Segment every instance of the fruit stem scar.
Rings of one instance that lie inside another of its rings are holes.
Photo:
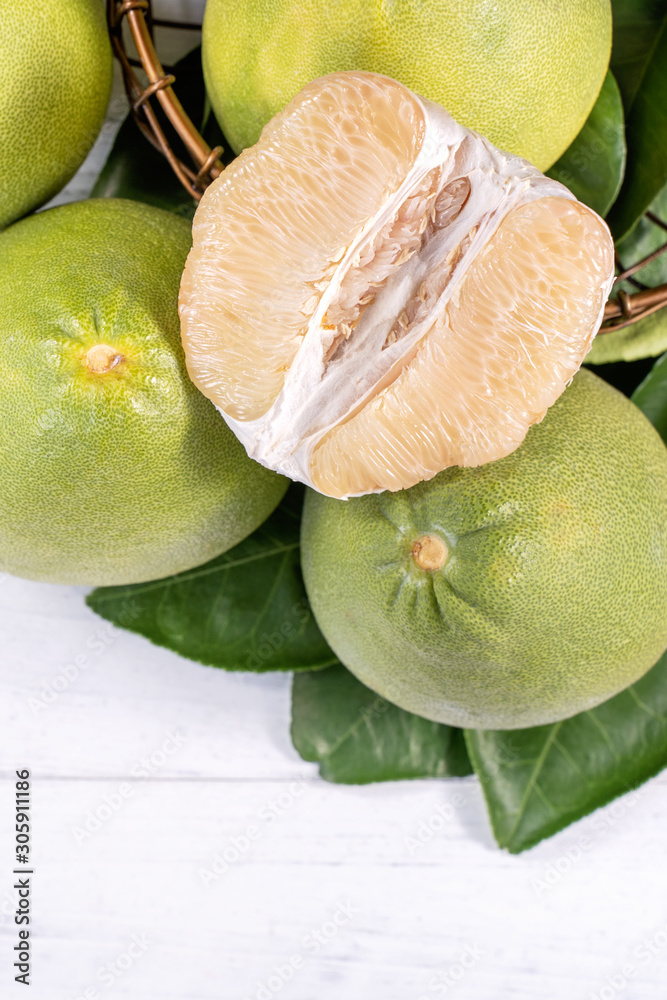
[[[424,535],[416,540],[412,546],[411,553],[417,565],[424,570],[435,571],[440,569],[445,565],[449,553],[446,545],[439,537],[432,535]]]
[[[96,344],[88,350],[84,359],[89,371],[96,374],[105,374],[117,366],[120,362],[124,360],[123,355],[111,347],[105,344]]]

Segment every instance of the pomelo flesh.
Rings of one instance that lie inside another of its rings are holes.
[[[477,469],[450,469],[406,491],[365,496],[342,502],[308,490],[302,529],[302,561],[307,592],[315,618],[336,655],[364,684],[400,707],[439,722],[470,728],[515,729],[551,723],[595,706],[640,678],[659,658],[667,646],[667,448],[635,404],[584,369],[515,453]]]
[[[73,0],[50,2],[31,0],[15,3],[4,0],[0,5],[0,190],[0,229],[47,201],[67,183],[85,159],[103,124],[112,85],[112,56],[102,0]]]
[[[605,223],[561,186],[524,161],[495,149],[484,138],[459,126],[442,108],[418,97],[394,80],[368,73],[339,73],[313,82],[264,128],[259,144],[244,152],[207,191],[194,217],[193,247],[184,271],[180,300],[183,340],[190,377],[217,406],[254,459],[332,496],[343,497],[408,487],[452,465],[476,466],[511,453],[564,389],[581,364],[600,323],[614,271],[613,243]]]
[[[288,482],[250,460],[232,433],[187,377],[179,336],[177,300],[180,275],[190,244],[189,224],[171,214],[133,201],[105,199],[77,203],[40,213],[18,222],[0,235],[0,571],[49,582],[100,585],[131,583],[163,577],[199,565],[238,543],[267,517],[283,495]]]

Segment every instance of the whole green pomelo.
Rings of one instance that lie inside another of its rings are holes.
[[[0,229],[48,200],[68,182],[84,160],[101,128],[109,99],[112,79],[112,56],[102,0],[21,0],[0,0],[0,200]]]
[[[604,82],[611,48],[611,9],[609,0],[562,0],[528,4],[523,0],[391,0],[297,0],[207,0],[203,28],[203,65],[206,84],[215,113],[230,143],[237,151],[256,142],[264,124],[311,80],[334,71],[359,70],[378,72],[396,79],[420,95],[442,104],[459,123],[485,134],[496,146],[525,157],[544,171],[565,151],[582,127]]]
[[[462,727],[512,729],[551,723],[596,705],[637,680],[657,661],[667,645],[667,448],[636,405],[592,374],[583,370],[515,453],[476,469],[451,468],[408,490],[340,501],[308,492],[303,525],[303,567],[308,595],[318,624],[338,657],[362,682],[393,703],[430,719]]]
[[[205,562],[238,543],[267,517],[285,492],[287,481],[252,461],[215,409],[188,378],[180,340],[177,299],[181,274],[190,245],[190,225],[170,213],[131,201],[104,199],[71,204],[29,217],[0,234],[0,570],[34,579],[77,584],[122,584],[167,576]]]

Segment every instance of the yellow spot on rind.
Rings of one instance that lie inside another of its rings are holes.
[[[105,344],[96,344],[88,350],[85,356],[84,361],[90,372],[97,374],[106,374],[116,367],[124,358],[117,350]]]
[[[434,571],[441,569],[445,565],[449,553],[446,545],[439,537],[432,535],[425,535],[416,540],[411,550],[411,553],[418,567],[423,570]]]

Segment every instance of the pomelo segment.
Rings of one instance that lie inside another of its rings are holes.
[[[313,314],[352,241],[387,198],[397,191],[419,150],[425,127],[424,113],[410,93],[395,82],[369,76],[352,89],[345,77],[332,80],[324,91],[318,80],[304,90],[297,108],[290,105],[266,126],[261,144],[241,154],[206,193],[204,208],[197,213],[194,231],[198,250],[192,255],[181,287],[181,316],[190,372],[200,389],[234,420],[251,421],[265,414],[282,389],[286,373],[302,343]]]
[[[380,483],[395,490],[410,486],[450,466],[475,466],[505,456],[523,441],[528,426],[539,420],[580,366],[588,349],[591,312],[599,312],[597,290],[607,279],[607,261],[587,252],[600,233],[598,221],[579,204],[551,197],[512,210],[470,268],[458,292],[419,344],[413,359],[401,369],[392,385],[377,394],[360,412],[328,431],[315,447],[310,461],[314,488],[333,496],[374,492]],[[561,332],[556,350],[551,332]]]
[[[614,270],[613,243],[604,221],[521,158],[500,152],[482,137],[459,126],[441,107],[421,99],[391,79],[367,73],[339,73],[314,81],[266,126],[257,145],[245,151],[208,190],[194,218],[194,244],[183,277],[180,302],[183,342],[191,378],[216,405],[254,459],[335,497],[406,488],[452,465],[475,466],[510,454],[561,393],[581,364],[600,323]]]

